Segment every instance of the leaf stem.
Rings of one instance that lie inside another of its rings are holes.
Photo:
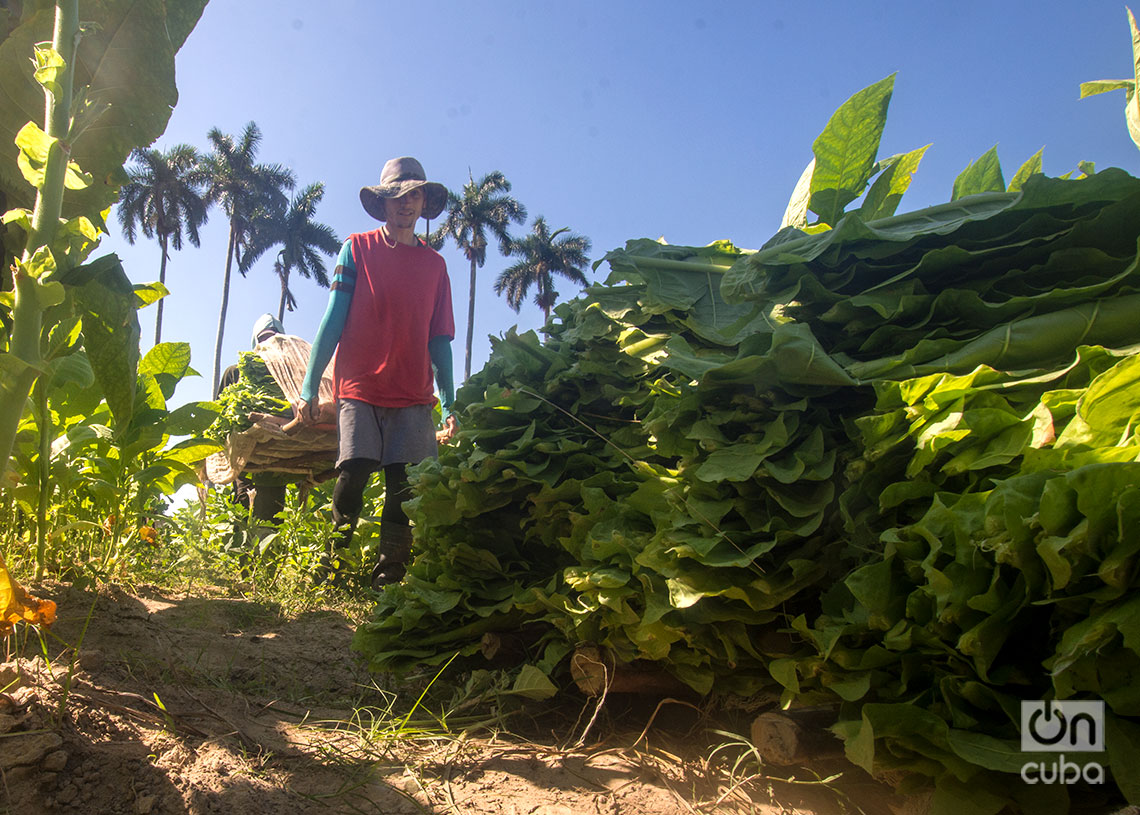
[[[632,256],[621,259],[629,262],[636,267],[653,267],[662,269],[682,271],[690,271],[708,273],[714,272],[721,273],[728,271],[732,264],[726,265],[709,262],[705,263],[693,261],[685,261],[653,257]],[[738,258],[734,259],[733,264],[737,260],[748,255],[742,255]]]
[[[51,478],[51,453],[52,421],[45,379],[41,377],[37,382],[35,388],[35,396],[39,442],[38,471],[39,484],[36,520],[36,561],[35,580],[42,579],[45,567],[49,501],[52,489]]]

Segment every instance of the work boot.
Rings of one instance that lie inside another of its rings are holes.
[[[398,582],[404,577],[412,546],[412,532],[410,526],[402,525],[382,524],[379,546],[379,557],[372,571],[371,580],[372,588],[378,591],[387,585]]]

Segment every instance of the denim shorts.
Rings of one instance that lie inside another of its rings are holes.
[[[338,468],[345,460],[362,458],[377,461],[381,467],[397,463],[418,463],[428,457],[438,458],[438,451],[431,405],[416,405],[405,407],[380,407],[352,399],[340,399],[338,403],[338,435],[339,447]]]

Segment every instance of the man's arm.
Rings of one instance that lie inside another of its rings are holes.
[[[351,238],[343,244],[334,273],[329,302],[313,343],[300,396],[302,404],[299,411],[303,422],[315,421],[317,412],[317,400],[321,378],[340,340],[349,310],[356,279],[356,272],[352,254]]]
[[[451,346],[452,338],[445,335],[440,335],[430,339],[428,345],[429,354],[435,373],[436,382],[440,397],[442,419],[445,436],[442,440],[449,438],[456,431],[456,421],[450,412],[454,397],[453,368],[453,360]]]

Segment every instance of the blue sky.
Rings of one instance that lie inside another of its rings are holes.
[[[634,238],[664,238],[672,244],[703,245],[722,238],[755,249],[774,233],[815,139],[834,110],[851,94],[897,71],[881,156],[931,144],[899,212],[947,201],[955,175],[996,143],[1007,181],[1024,160],[1044,146],[1044,172],[1060,176],[1083,159],[1137,173],[1140,157],[1123,124],[1123,92],[1078,101],[1081,81],[1132,76],[1126,6],[1106,0],[910,2],[680,2],[620,0],[552,3],[505,0],[397,3],[382,0],[212,0],[176,61],[180,99],[158,148],[184,142],[206,150],[211,127],[236,136],[253,120],[264,134],[259,160],[291,166],[301,186],[321,180],[327,190],[317,215],[342,237],[377,226],[359,205],[359,187],[377,183],[385,159],[410,153],[422,161],[430,178],[453,188],[493,170],[503,171],[530,215],[521,235],[536,215],[591,238],[594,259]],[[214,209],[200,246],[171,255],[162,339],[190,341],[201,379],[184,382],[178,400],[208,398],[227,235],[224,213]],[[260,313],[276,311],[279,291],[268,255],[243,279],[235,273],[223,348],[223,365],[248,347],[251,324]],[[493,291],[493,280],[509,261],[491,251],[476,284],[474,371],[488,359],[488,335],[540,327],[541,310],[527,303],[517,315]],[[133,281],[157,280],[160,254],[156,242],[125,243],[114,221],[102,249],[119,253]],[[286,330],[312,340],[328,297],[312,281],[294,281],[298,309],[286,315]],[[470,267],[451,243],[443,250],[452,279],[457,332],[456,371],[462,371]],[[145,350],[153,339],[154,307],[140,312]],[[564,281],[557,285],[565,300],[577,292]]]

